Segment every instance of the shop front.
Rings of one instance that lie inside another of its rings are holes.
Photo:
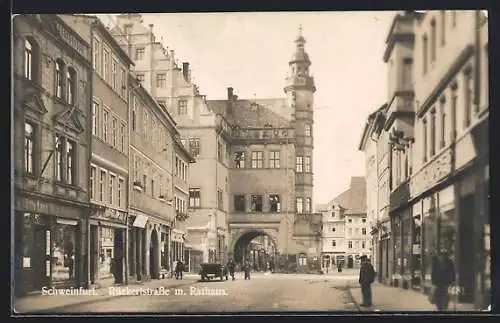
[[[126,229],[127,213],[120,210],[94,205],[92,204],[90,222],[90,254],[89,258],[90,268],[90,280],[91,284],[104,285],[115,283],[119,284],[125,283],[126,239]]]
[[[15,210],[15,286],[16,294],[21,295],[33,291],[38,291],[43,287],[76,287],[84,285],[83,262],[83,256],[84,250],[82,240],[84,230],[82,224],[83,213],[87,211],[86,207],[79,205],[71,205],[55,201],[43,201],[32,197],[17,196]]]
[[[171,257],[172,261],[180,261],[185,262],[184,256],[185,244],[184,246],[185,238],[185,233],[182,231],[177,229],[173,229],[172,231],[171,250]]]
[[[391,282],[393,271],[393,259],[394,249],[392,243],[392,228],[389,220],[380,224],[381,228],[379,233],[380,235],[379,245],[380,255],[379,253],[380,267],[380,279],[382,283],[387,284],[391,284]]]
[[[130,212],[128,226],[128,267],[129,277],[131,281],[142,281],[145,273],[145,265],[144,261],[145,257],[145,253],[146,229],[146,225],[148,221],[148,216],[145,215],[132,210]]]

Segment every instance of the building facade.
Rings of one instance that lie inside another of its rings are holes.
[[[99,19],[94,16],[68,14],[60,16],[85,39],[91,46],[93,75],[92,80],[92,94],[91,125],[92,135],[89,177],[89,188],[91,205],[89,235],[89,279],[91,284],[103,284],[110,280],[116,283],[124,283],[127,279],[127,227],[129,196],[127,187],[129,182],[129,152],[128,77],[130,69],[133,63]]]
[[[183,63],[181,68],[177,62],[174,50],[165,49],[161,43],[157,41],[153,32],[153,25],[143,26],[141,14],[121,14],[116,17],[116,25],[111,27],[115,37],[134,60],[135,64],[134,71],[142,85],[161,105],[165,106],[176,122],[181,135],[181,139],[197,162],[191,165],[187,177],[188,186],[181,189],[178,188],[185,185],[186,181],[182,179],[182,171],[175,180],[181,185],[176,185],[174,203],[179,214],[190,214],[184,221],[176,223],[178,241],[173,246],[180,251],[173,251],[178,257],[183,258],[188,255],[185,261],[190,269],[197,270],[202,262],[212,262],[220,259],[224,261],[227,242],[227,229],[228,173],[224,154],[219,151],[219,146],[227,145],[221,133],[219,123],[208,109],[205,97],[200,94],[196,85],[192,82],[189,63]],[[215,174],[215,176],[205,176],[209,173]]]
[[[415,147],[412,159],[414,172],[409,181],[411,215],[422,222],[421,280],[424,292],[429,291],[431,254],[437,250],[446,250],[456,265],[457,284],[460,289],[459,301],[471,303],[481,308],[490,304],[490,251],[487,247],[489,227],[488,192],[489,179],[488,122],[489,109],[488,92],[488,29],[487,18],[480,10],[474,11],[428,11],[417,22],[415,28],[415,59],[414,73],[415,87]],[[408,242],[402,247],[408,249]]]
[[[322,216],[322,246],[321,255],[323,271],[328,271],[340,265],[342,266],[345,262],[346,248],[347,244],[346,243],[345,216],[345,209],[333,201],[332,201],[326,205],[316,207],[316,212],[321,212]]]
[[[89,210],[89,167],[91,131],[90,124],[90,110],[92,77],[91,68],[91,52],[89,42],[81,37],[69,26],[56,15],[34,15],[16,15],[13,21],[13,78],[14,83],[13,114],[13,131],[15,140],[13,148],[14,162],[14,207],[13,217],[14,227],[14,271],[13,284],[18,295],[37,290],[43,286],[52,287],[72,287],[83,286],[87,283],[86,270],[88,227],[87,217]]]
[[[189,218],[178,226],[187,233],[186,251],[194,268],[202,261],[226,261],[229,255],[241,262],[246,256],[247,246],[252,239],[260,235],[269,235],[276,246],[275,250],[286,258],[283,263],[299,263],[298,254],[304,259],[314,254],[317,260],[319,254],[320,216],[309,216],[312,212],[312,133],[314,80],[309,74],[310,59],[304,50],[305,38],[298,36],[285,87],[286,99],[258,99],[252,100],[238,99],[232,88],[228,88],[227,100],[206,100],[192,81],[191,71],[188,63],[177,64],[174,51],[162,47],[161,43],[156,41],[152,29],[142,25],[141,15],[136,14],[118,15],[113,31],[116,38],[134,59],[136,72],[140,81],[161,104],[165,104],[178,124],[182,137],[191,154],[196,157],[196,164],[191,167],[189,181]],[[308,261],[300,260],[305,268]],[[300,218],[294,215],[305,214]]]
[[[383,129],[378,136],[378,147],[389,147],[390,228],[382,225],[376,226],[374,232],[390,233],[392,254],[384,255],[384,247],[380,248],[382,275],[381,280],[385,283],[429,293],[431,285],[431,260],[436,251],[445,251],[449,253],[457,268],[458,301],[472,303],[479,307],[487,306],[490,301],[490,269],[488,189],[489,182],[488,149],[488,41],[487,18],[479,11],[447,11],[407,12],[397,14],[389,34],[385,59],[389,64],[389,101],[381,122],[370,121],[374,128],[383,124]],[[385,134],[389,145],[380,140]],[[379,184],[379,197],[382,188]]]

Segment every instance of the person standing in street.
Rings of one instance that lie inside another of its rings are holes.
[[[235,265],[232,259],[231,258],[228,262],[227,266],[229,273],[232,278],[232,280],[235,280]]]
[[[450,285],[453,285],[455,281],[455,267],[453,262],[450,258],[447,252],[439,252],[433,257],[432,266],[432,271],[431,278],[434,289],[432,297],[438,311],[445,311],[448,309],[449,299],[448,289]]]
[[[375,276],[375,272],[373,267],[370,261],[365,254],[361,258],[361,265],[359,279],[359,283],[361,286],[361,290],[363,299],[363,303],[359,306],[366,307],[372,307],[372,296],[371,285],[374,281]]]

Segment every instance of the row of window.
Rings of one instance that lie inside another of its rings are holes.
[[[180,158],[176,156],[175,159],[175,164],[176,168],[175,172],[175,176],[183,180],[183,181],[187,181],[188,175],[188,164],[185,162]]]
[[[109,48],[102,42],[98,38],[94,38],[93,43],[93,55],[92,60],[93,68],[123,99],[127,100],[127,73],[125,68],[121,66],[118,59],[114,56]]]
[[[138,155],[134,155],[133,182],[135,188],[143,191],[143,193],[147,194],[154,198],[164,199],[168,199],[170,190],[169,187],[171,186],[169,178],[162,175],[163,171],[150,162],[144,159]]]
[[[354,245],[356,248],[357,250],[360,246],[363,250],[364,249],[369,245],[369,241],[354,241]],[[351,249],[353,248],[353,241],[348,241],[347,244],[348,248]],[[336,240],[332,240],[332,247],[337,247],[337,245],[338,245]],[[343,241],[340,241],[340,245],[342,242]]]
[[[174,204],[175,210],[180,212],[185,213],[187,209],[186,204],[187,204],[186,201],[176,196],[174,198]]]
[[[92,110],[92,133],[94,136],[99,138],[116,149],[125,154],[128,154],[127,136],[128,138],[127,123],[124,121],[110,109],[104,105],[101,106],[97,101],[93,101]]]
[[[303,173],[301,172],[310,173],[311,171],[311,156],[296,156],[296,172]],[[251,154],[251,163],[250,168],[256,168],[256,169],[264,167],[264,160],[262,151],[252,151]],[[281,168],[281,160],[280,151],[270,151],[268,157],[268,168]],[[233,156],[235,168],[245,168],[245,152],[236,152]]]
[[[124,178],[108,170],[96,165],[91,165],[90,174],[90,197],[92,201],[98,202],[107,205],[120,208],[126,208],[126,200],[125,196],[126,184]]]
[[[169,134],[168,130],[163,126],[161,122],[154,114],[149,112],[145,107],[140,105],[138,98],[134,96],[133,101],[133,105],[131,117],[131,127],[133,131],[142,134],[143,143],[151,145],[157,151],[162,153],[166,159],[171,158],[168,141],[167,139]],[[138,115],[142,110],[141,116]],[[140,116],[142,122],[140,124]]]
[[[436,19],[433,18],[430,22],[430,49],[429,46],[429,41],[427,33],[422,36],[423,73],[426,74],[429,68],[429,54],[430,56],[430,62],[432,63],[436,60],[437,52],[437,44],[438,40]],[[440,13],[440,43],[443,47],[446,43],[446,27],[448,14],[449,15],[451,27],[454,28],[456,27],[456,11],[451,11],[442,10]]]
[[[234,212],[264,212],[264,195],[254,194],[249,196],[250,200],[248,201],[246,195],[236,194],[234,197]],[[189,208],[201,208],[201,190],[198,188],[189,188]],[[270,194],[267,196],[268,200],[268,212],[279,213],[281,212],[281,200],[279,194]],[[298,213],[311,213],[311,198],[296,198],[296,209]],[[223,190],[219,189],[218,193],[217,203],[220,210],[223,206]],[[249,202],[249,210],[247,207],[248,203]]]
[[[60,134],[56,133],[55,136],[54,156],[55,168],[55,180],[59,182],[71,185],[76,185],[76,167],[77,145],[75,141]],[[25,121],[24,128],[24,171],[29,174],[36,175],[37,171],[39,171],[40,155],[35,152],[40,149],[39,134],[38,135],[39,128],[35,122]]]
[[[73,67],[66,65],[63,60],[59,58],[55,60],[55,96],[73,106],[76,103],[78,79],[76,71]],[[24,46],[24,77],[29,80],[37,82],[40,82],[40,49],[38,44],[33,38],[29,37],[25,39]]]
[[[457,116],[458,94],[458,86],[456,82],[449,88],[450,94],[449,102],[444,94],[437,103],[437,107],[432,107],[427,114],[422,120],[422,151],[422,158],[424,163],[427,162],[428,158],[432,158],[439,150],[447,145],[447,134],[451,134],[450,141],[457,137]],[[471,124],[473,113],[472,103],[473,101],[473,74],[470,68],[464,72],[463,79],[463,129],[467,129]],[[438,122],[439,124],[439,137],[436,139],[436,133]],[[448,113],[450,114],[448,119]]]

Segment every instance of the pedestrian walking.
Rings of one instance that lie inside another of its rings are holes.
[[[438,252],[433,256],[431,271],[432,269],[431,278],[433,289],[429,295],[431,303],[435,304],[438,311],[444,311],[448,309],[449,301],[450,301],[448,292],[449,286],[455,284],[455,266],[447,252],[443,251],[444,252]]]
[[[183,263],[179,260],[177,260],[175,270],[176,279],[178,280],[178,279],[182,280],[183,276],[183,272],[184,268]]]
[[[370,261],[365,254],[361,258],[361,265],[359,277],[359,284],[361,285],[361,289],[363,300],[362,307],[372,307],[372,294],[371,285],[374,281],[375,277],[375,272],[373,267]]]
[[[342,263],[339,261],[337,264],[337,269],[339,273],[342,272]]]
[[[244,264],[244,276],[245,280],[250,280],[251,265],[248,262]]]
[[[231,258],[228,262],[227,267],[229,272],[231,276],[233,281],[235,280],[235,265],[232,259]]]

